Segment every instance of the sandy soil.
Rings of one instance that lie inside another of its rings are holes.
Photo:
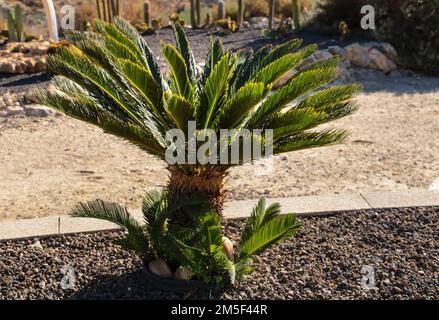
[[[298,152],[275,157],[273,174],[262,176],[254,176],[260,166],[248,165],[233,170],[228,181],[228,199],[255,198],[264,193],[271,197],[364,191],[427,189],[439,175],[439,79],[406,75],[385,76],[377,72],[367,71],[357,71],[357,77],[365,86],[365,91],[357,99],[360,109],[357,113],[333,124],[351,130],[352,138],[344,145]],[[161,187],[166,183],[167,173],[162,163],[121,140],[103,133],[97,128],[63,116],[43,119],[21,118],[11,118],[0,120],[0,219],[27,218],[50,215],[65,214],[72,205],[79,201],[97,198],[114,201],[132,207],[140,206],[142,193],[148,189]]]

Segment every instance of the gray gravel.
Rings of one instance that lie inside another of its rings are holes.
[[[374,210],[351,212],[333,216],[305,218],[305,228],[297,237],[255,258],[255,271],[252,278],[237,288],[230,289],[219,298],[226,299],[439,299],[439,208],[408,208],[404,209]],[[120,237],[121,233],[102,232],[94,234],[84,234],[35,240],[0,242],[0,299],[176,299],[184,297],[153,289],[141,274],[142,261],[135,255],[124,251],[112,244],[111,240]],[[366,290],[361,287],[363,266],[371,266],[375,269],[376,289]],[[230,221],[225,228],[230,238],[236,240],[243,221]],[[73,288],[68,288],[72,283],[62,281],[68,278],[69,265],[74,269],[76,278]]]

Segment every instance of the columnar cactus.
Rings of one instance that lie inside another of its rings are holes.
[[[242,26],[243,21],[244,17],[243,13],[244,9],[243,0],[238,0],[238,5],[237,18],[237,22],[238,28],[241,28]]]
[[[112,2],[111,0],[107,0],[107,10],[108,14],[107,19],[108,22],[112,22],[113,14]]]
[[[13,41],[24,41],[25,36],[23,30],[22,11],[21,6],[17,4],[14,9],[10,8],[8,9],[7,14],[8,35],[10,40]]]
[[[114,17],[120,15],[120,5],[119,0],[96,0],[96,4],[98,16],[98,18],[106,21],[107,22],[112,22],[114,19]]]
[[[294,24],[294,26],[295,30],[299,30],[301,29],[299,17],[300,11],[300,4],[298,0],[292,0],[292,17]]]
[[[116,16],[120,16],[120,0],[115,0],[115,14]]]
[[[101,11],[100,0],[96,0],[96,5],[98,17],[101,21],[102,18]]]
[[[149,26],[151,26],[151,22],[150,7],[150,2],[148,1],[144,1],[144,22]]]
[[[273,24],[275,8],[275,0],[269,0],[269,28],[270,30],[273,29]]]
[[[195,28],[197,24],[196,19],[196,9],[195,0],[190,0],[190,16],[191,24],[192,28]]]
[[[218,20],[222,20],[225,19],[226,14],[224,1],[223,0],[219,0],[218,3],[218,14],[217,18]]]
[[[196,0],[196,10],[197,22],[197,26],[200,26],[202,22],[201,19],[201,2],[200,0]]]

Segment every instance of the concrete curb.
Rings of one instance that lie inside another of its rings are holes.
[[[342,194],[281,198],[269,198],[267,203],[279,202],[282,207],[282,212],[292,212],[300,216],[310,216],[334,214],[353,210],[368,209],[425,206],[439,206],[439,191],[420,191],[416,192],[369,192],[357,194]],[[86,232],[94,232],[108,230],[120,230],[117,225],[104,221],[93,219],[74,218],[65,216],[53,216],[41,218],[6,221],[0,223],[0,240],[42,237],[60,234],[68,234]],[[225,204],[224,216],[229,219],[244,218],[249,217],[253,208],[258,200],[233,201]],[[141,209],[130,210],[137,220],[142,221]]]

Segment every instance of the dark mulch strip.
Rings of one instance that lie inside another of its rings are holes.
[[[304,45],[314,43],[318,43],[320,48],[324,48],[333,45],[344,45],[357,41],[366,41],[365,39],[359,38],[351,38],[347,41],[342,41],[335,37],[312,31],[304,31],[297,34],[293,33],[287,36],[275,40],[262,36],[260,29],[251,28],[222,37],[225,47],[231,50],[236,50],[244,48],[251,48],[256,49],[269,43],[277,44],[293,38],[300,38],[304,39]],[[32,74],[10,75],[0,74],[0,93],[7,91],[18,92],[32,88],[35,85],[46,85],[50,79],[50,75],[46,74]],[[212,29],[200,29],[198,30],[188,30],[187,33],[193,52],[197,62],[203,62],[207,53],[209,40],[211,35],[220,35]],[[147,42],[156,56],[161,67],[165,67],[165,62],[160,52],[160,41],[174,43],[172,32],[171,28],[163,28],[158,34],[145,37]]]
[[[413,299],[439,299],[439,208],[407,208],[399,209],[358,211],[332,216],[305,218],[305,228],[297,237],[255,258],[255,271],[252,278],[237,288],[230,289],[219,298],[228,299]],[[0,299],[176,299],[184,297],[153,289],[142,274],[142,262],[136,255],[123,251],[111,243],[120,233],[102,233],[54,237],[41,240],[43,249],[30,246],[35,241],[12,241],[0,243]],[[361,268],[366,265],[374,266],[376,273],[376,290],[363,290],[360,284],[362,277]],[[61,281],[64,275],[61,269],[68,264],[75,269],[76,281],[74,289],[61,289]],[[229,221],[226,226],[227,235],[236,241],[243,221]]]

